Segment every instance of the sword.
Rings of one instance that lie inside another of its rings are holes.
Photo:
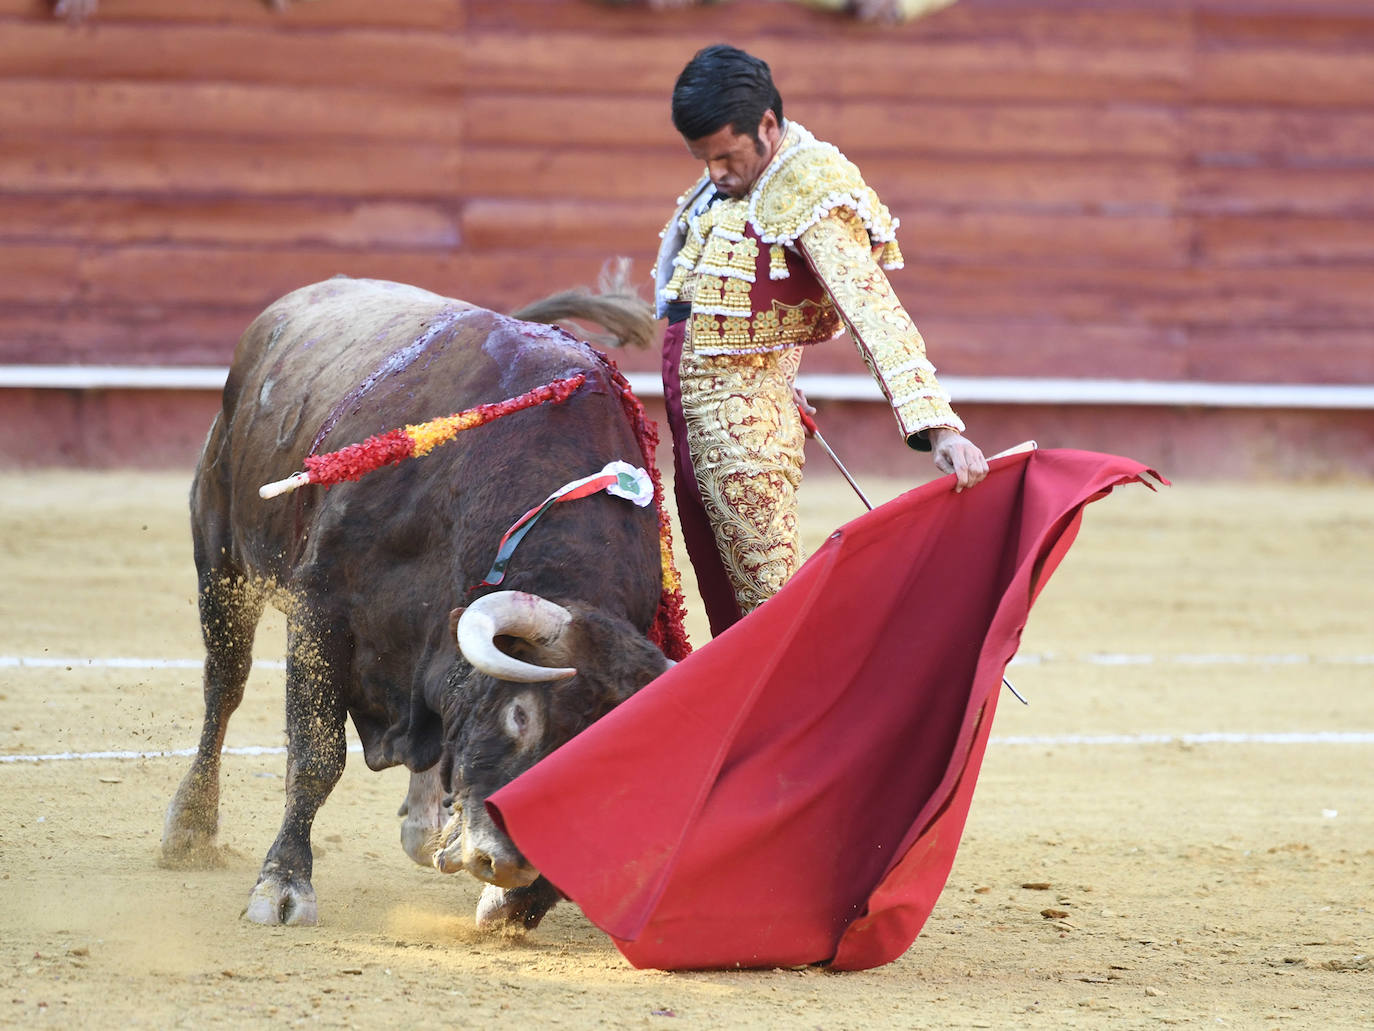
[[[868,510],[872,511],[874,507],[845,466],[821,434],[813,417],[798,404],[798,412],[807,435],[819,444]],[[991,457],[998,458],[1037,449],[1036,441],[1031,440],[1005,450]],[[1017,691],[1005,674],[1001,681],[1023,705],[1029,705],[1028,701]]]
[[[822,448],[868,510],[872,510],[874,506],[859,486],[853,477],[821,434],[815,421],[799,404],[798,411],[807,435],[816,441]]]

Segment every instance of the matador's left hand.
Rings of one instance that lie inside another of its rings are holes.
[[[989,466],[983,452],[972,442],[950,427],[934,427],[927,432],[931,444],[934,463],[941,472],[956,475],[955,492],[977,485],[987,476]]]

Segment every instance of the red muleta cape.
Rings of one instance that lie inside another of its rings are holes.
[[[835,532],[776,596],[491,797],[488,806],[526,856],[600,927],[635,966],[668,969],[784,966],[828,962],[836,969],[864,969],[895,960],[913,943],[946,881],[965,822],[1007,663],[1015,652],[1033,600],[1072,543],[1086,504],[1152,470],[1125,457],[1051,449],[995,460],[984,484],[956,495],[947,476],[869,512]]]

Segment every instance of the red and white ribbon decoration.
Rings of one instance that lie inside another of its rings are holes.
[[[653,482],[646,471],[623,461],[617,460],[606,465],[600,472],[568,483],[550,495],[539,505],[525,513],[501,538],[496,558],[486,577],[478,587],[499,585],[504,579],[506,568],[516,547],[540,516],[553,504],[585,497],[604,491],[610,495],[628,500],[640,508],[649,505],[654,499]]]

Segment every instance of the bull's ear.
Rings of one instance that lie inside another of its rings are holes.
[[[461,655],[461,650],[458,645],[457,636],[457,628],[459,620],[466,609],[466,605],[452,609],[449,615],[448,624],[449,637],[456,651]]]

